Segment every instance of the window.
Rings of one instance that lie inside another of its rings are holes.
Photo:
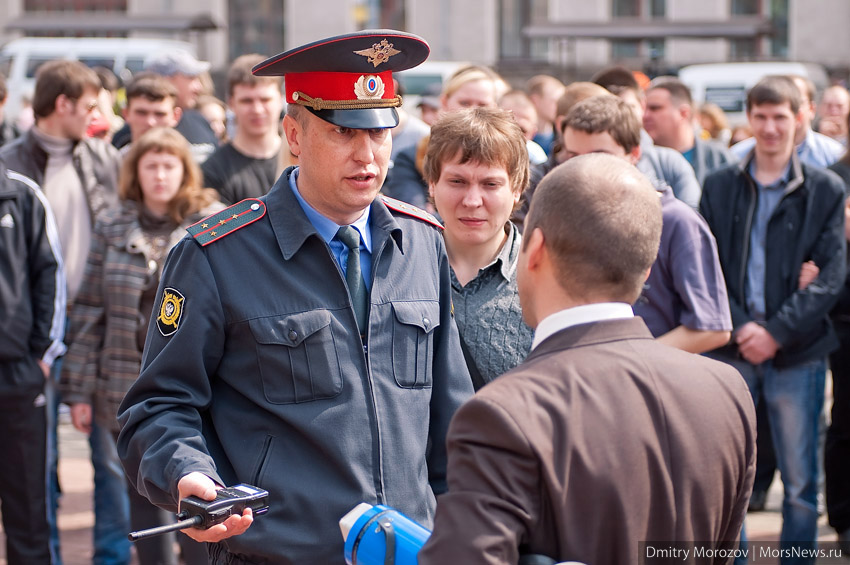
[[[45,63],[54,59],[53,57],[46,57],[30,56],[27,61],[27,66],[25,70],[25,78],[35,78],[36,73],[39,67]]]
[[[776,33],[770,38],[770,54],[775,57],[782,58],[787,58],[788,54],[788,26],[789,4],[789,0],[771,0],[770,7],[770,16]]]
[[[757,15],[761,14],[761,8],[762,0],[730,0],[730,13],[733,15]]]
[[[24,12],[90,12],[94,11],[109,12],[127,12],[127,0],[24,0]]]
[[[666,39],[654,39],[646,41],[647,55],[651,60],[664,60],[666,53]]]
[[[652,18],[662,18],[666,17],[666,0],[650,0],[649,7],[649,16]]]
[[[282,52],[284,48],[284,40],[283,33],[284,27],[283,0],[230,0],[228,9],[229,13],[229,52],[231,61],[242,54],[251,53],[258,53],[270,56]]]
[[[638,18],[642,17],[657,18],[662,18],[666,17],[666,0],[612,0],[612,18]]]
[[[641,42],[636,40],[615,40],[611,42],[611,57],[616,60],[621,59],[630,59],[639,57],[640,53]]]
[[[523,29],[529,25],[548,22],[548,0],[500,0],[499,4],[500,36],[500,55],[501,59],[538,60],[547,60],[550,49],[550,41],[546,39],[530,40],[523,35]]]
[[[729,45],[729,54],[730,60],[737,61],[744,61],[756,59],[759,53],[758,46],[758,40],[755,38],[740,38],[730,40]]]
[[[78,60],[90,68],[99,67],[104,67],[111,70],[115,67],[115,59],[111,57],[85,56],[80,56]]]
[[[641,16],[640,5],[641,0],[612,0],[612,18],[635,18]]]

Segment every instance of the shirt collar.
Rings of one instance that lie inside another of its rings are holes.
[[[303,197],[300,193],[297,187],[297,179],[299,170],[297,167],[289,177],[290,186],[296,198],[308,219],[315,228],[321,238],[328,244],[332,241],[341,226],[337,224],[313,208]],[[367,207],[362,214],[355,222],[351,224],[360,234],[367,251],[371,253],[372,247],[372,240],[369,225],[370,207]]]
[[[759,186],[766,189],[781,188],[785,186],[790,182],[792,163],[793,159],[789,159],[781,176],[775,181],[769,185],[763,185],[756,180],[756,163],[755,154],[750,161],[747,170],[748,173],[755,183]]]
[[[506,228],[508,233],[506,240],[495,261],[501,261],[499,268],[501,274],[506,281],[510,281],[515,268],[515,259],[518,254],[521,238],[518,228],[513,223],[509,221]]]
[[[556,333],[569,327],[599,321],[635,317],[631,305],[617,302],[618,303],[600,303],[588,304],[566,309],[552,314],[543,319],[536,328],[531,348],[533,350],[546,339]]]

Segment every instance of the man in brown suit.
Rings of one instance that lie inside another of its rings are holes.
[[[642,174],[627,162],[609,155],[595,154],[574,158],[541,181],[526,222],[524,245],[519,258],[518,282],[524,317],[536,331],[531,353],[523,364],[487,385],[457,412],[448,431],[448,491],[438,501],[433,535],[418,556],[420,565],[462,563],[466,565],[517,563],[520,552],[546,555],[560,561],[579,561],[591,564],[653,562],[650,557],[674,558],[657,550],[690,550],[675,555],[676,562],[693,562],[695,545],[735,549],[754,478],[754,408],[742,377],[727,365],[677,350],[653,340],[645,324],[630,311],[657,253],[662,221],[658,195]]]

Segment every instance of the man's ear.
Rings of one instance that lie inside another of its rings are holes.
[[[301,152],[300,143],[301,137],[303,134],[303,129],[296,119],[295,119],[290,115],[286,115],[283,119],[282,124],[283,134],[286,139],[292,154],[299,157]]]
[[[175,125],[174,128],[179,123],[182,117],[182,108],[175,106],[174,109],[173,113],[175,121]]]
[[[524,235],[523,242],[524,249],[523,253],[526,255],[526,269],[530,272],[538,272],[546,258],[547,251],[545,247],[545,238],[542,230],[538,227],[533,230],[527,238]]]
[[[73,101],[64,94],[59,94],[54,102],[54,113],[61,115],[68,113],[68,109],[74,105]]]
[[[646,269],[646,270],[644,278],[644,281],[648,280],[648,278],[651,272],[652,267],[650,267]]]

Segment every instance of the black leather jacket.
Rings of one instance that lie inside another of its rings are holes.
[[[792,157],[791,177],[786,192],[768,222],[767,235],[765,289],[766,320],[762,323],[780,345],[773,363],[778,367],[789,366],[823,357],[839,346],[828,313],[837,300],[845,279],[844,188],[842,181],[832,172],[801,164],[794,153]],[[716,238],[720,261],[725,275],[734,329],[754,320],[746,307],[746,281],[751,229],[757,204],[757,191],[755,182],[747,171],[752,155],[739,164],[730,165],[711,174],[706,178],[700,209]],[[817,279],[804,289],[798,289],[801,264],[811,259],[820,269]],[[737,355],[737,347],[733,342],[722,352]]]

